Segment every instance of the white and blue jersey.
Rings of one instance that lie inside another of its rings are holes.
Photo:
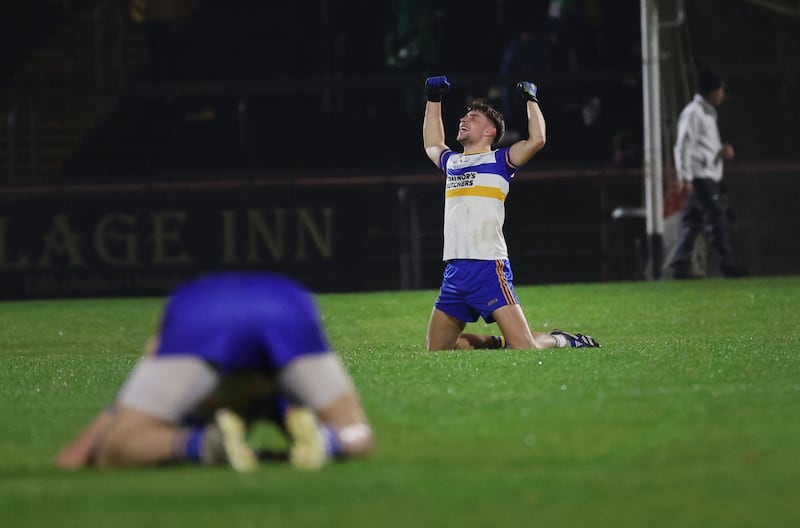
[[[505,215],[505,200],[509,192],[510,181],[518,169],[509,159],[509,147],[473,154],[459,154],[448,149],[441,153],[439,167],[446,175],[443,260],[447,262],[442,283],[435,307],[460,321],[471,322],[482,316],[488,323],[493,321],[493,312],[501,307],[518,303],[512,284],[513,277],[503,230]]]
[[[178,288],[169,300],[161,323],[159,347],[154,351],[156,356],[191,356],[200,358],[212,365],[222,374],[250,370],[272,372],[282,369],[299,356],[329,352],[330,348],[324,334],[315,300],[305,288],[285,277],[266,273],[220,273],[198,279]]]
[[[505,200],[509,192],[510,181],[517,169],[509,157],[509,146],[494,151],[472,154],[456,153],[448,149],[443,151],[440,156],[439,166],[446,176],[444,219],[444,239],[443,260],[465,259],[487,260],[508,259],[508,252],[503,232],[505,216]]]

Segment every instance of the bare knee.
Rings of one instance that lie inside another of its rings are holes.
[[[93,464],[99,468],[119,468],[149,466],[165,462],[173,458],[172,445],[175,435],[174,427],[160,419],[129,409],[120,409],[103,436],[98,441],[93,452]]]
[[[432,351],[455,350],[461,348],[460,343],[461,337],[458,335],[454,338],[438,336],[434,336],[429,333],[426,337],[426,347],[428,351]]]
[[[429,321],[426,339],[426,346],[428,351],[453,350],[457,348],[459,339],[466,324],[458,320],[434,307]]]
[[[444,341],[440,339],[436,340],[428,339],[426,343],[426,347],[428,351],[442,351],[464,349],[468,349],[469,347],[467,342],[460,339]]]

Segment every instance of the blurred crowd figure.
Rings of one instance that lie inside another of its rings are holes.
[[[402,71],[426,71],[437,66],[438,40],[435,30],[435,20],[440,13],[435,10],[430,0],[399,0],[394,4],[386,4],[389,11],[387,32],[384,41],[385,64],[390,68]]]
[[[327,0],[319,2],[258,2],[254,0],[126,0],[130,20],[144,33],[152,77],[168,77],[176,69],[187,68],[178,59],[190,58],[198,80],[221,80],[217,70],[229,71],[231,63],[243,63],[243,73],[277,77],[319,76],[328,64],[336,74],[379,73],[388,69],[410,72],[438,71],[444,65],[453,71],[484,74],[498,71],[500,59],[509,43],[527,27],[535,27],[546,34],[547,53],[552,56],[551,68],[557,71],[596,69],[631,53],[620,48],[622,34],[636,39],[638,24],[631,25],[628,19],[639,13],[622,0],[492,0],[481,2],[468,2],[453,0],[388,0],[384,2],[351,2],[347,0]],[[87,9],[95,5],[94,0],[0,0],[8,18],[29,4],[42,3],[68,10]],[[249,79],[241,74],[236,80]]]
[[[176,80],[175,74],[182,61],[180,49],[185,21],[191,13],[193,5],[193,0],[130,0],[130,16],[132,21],[142,26],[145,38],[145,52],[150,82],[164,82]]]
[[[498,58],[505,58],[512,48],[520,48],[518,62],[527,62],[533,67],[548,71],[596,70],[616,66],[635,57],[638,40],[638,10],[619,9],[623,1],[577,0],[497,0],[469,3],[453,0],[395,0],[383,4],[384,29],[383,66],[416,71],[429,71],[446,66],[457,71],[486,72],[496,70]],[[334,2],[334,10],[347,8],[341,3]],[[519,47],[519,41],[532,40]],[[480,33],[480,39],[473,38]]]
[[[502,108],[510,117],[507,141],[513,141],[524,128],[518,118],[519,102],[514,95],[514,79],[535,76],[542,78],[542,74],[586,73],[610,69],[636,68],[636,40],[636,26],[633,21],[614,11],[613,6],[592,0],[551,0],[545,4],[533,4],[525,11],[511,18],[505,27],[519,29],[510,40],[506,41],[501,52],[499,73],[502,80]],[[570,119],[587,127],[595,126],[607,102],[604,95],[589,83],[571,83],[568,87],[549,95],[549,100],[570,115]]]
[[[513,141],[519,138],[520,132],[524,127],[524,105],[516,93],[516,79],[527,78],[532,75],[553,71],[553,56],[549,36],[543,28],[543,22],[530,22],[522,30],[508,45],[502,53],[500,73],[504,81],[502,95],[502,108],[506,117],[507,139]]]
[[[580,22],[575,0],[550,0],[548,7],[547,17],[550,27],[550,46],[559,63],[564,64],[570,71],[579,69],[578,46],[581,37]]]

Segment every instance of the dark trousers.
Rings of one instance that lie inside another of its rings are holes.
[[[689,269],[696,237],[701,229],[705,228],[707,239],[720,258],[720,267],[724,270],[737,268],[733,250],[731,235],[730,214],[728,197],[723,184],[707,178],[695,178],[693,182],[692,192],[687,199],[682,215],[679,230],[677,247],[672,265],[676,269]]]

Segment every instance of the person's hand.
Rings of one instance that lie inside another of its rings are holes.
[[[726,160],[730,160],[734,159],[735,155],[734,149],[731,144],[722,144],[722,148],[720,152],[721,157]]]
[[[518,92],[524,100],[528,101],[532,101],[538,103],[537,93],[538,89],[537,85],[531,82],[527,81],[523,81],[518,83],[516,87]]]
[[[692,191],[693,185],[691,180],[679,180],[679,190],[684,196],[688,196]]]
[[[433,102],[441,102],[442,97],[450,90],[450,83],[445,75],[430,77],[426,78],[425,87],[427,100]]]

